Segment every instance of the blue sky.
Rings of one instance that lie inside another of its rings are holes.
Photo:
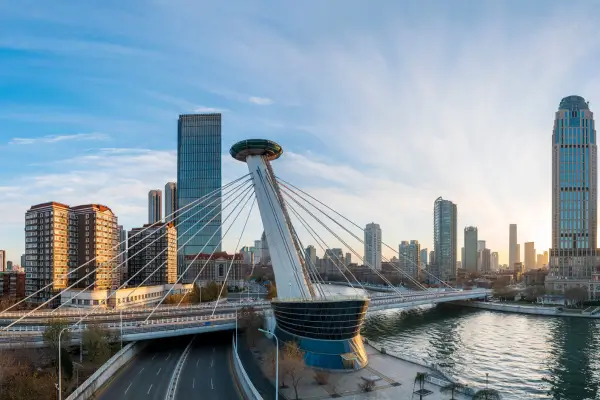
[[[519,242],[534,240],[539,251],[550,246],[551,132],[554,113],[562,96],[578,94],[591,101],[592,112],[600,98],[598,5],[591,2],[516,1],[496,2],[454,1],[380,1],[375,5],[362,1],[306,1],[293,6],[279,2],[215,2],[164,0],[84,2],[0,1],[0,248],[7,248],[8,258],[17,261],[23,250],[23,214],[30,205],[53,200],[75,205],[94,201],[111,206],[127,229],[146,222],[147,191],[176,178],[176,123],[178,114],[216,110],[223,113],[223,153],[237,140],[263,136],[280,142],[287,153],[275,166],[279,174],[318,197],[362,225],[375,220],[382,226],[384,241],[395,246],[402,240],[416,239],[431,249],[433,202],[439,195],[458,203],[459,248],[462,244],[462,226],[475,225],[492,250],[501,252],[501,262],[507,262],[508,223],[519,224]],[[244,165],[224,157],[224,183],[245,173]],[[255,214],[242,243],[250,243],[262,230]],[[225,245],[234,248],[238,238],[228,238]],[[331,239],[329,247],[340,247]]]

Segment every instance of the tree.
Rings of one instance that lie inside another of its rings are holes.
[[[299,383],[304,376],[307,367],[304,361],[304,353],[298,346],[296,342],[286,342],[283,348],[282,360],[280,362],[280,368],[284,375],[290,378],[295,392],[295,400],[299,399],[297,390]]]
[[[525,298],[527,301],[534,302],[540,297],[544,295],[546,292],[545,287],[541,285],[537,285],[535,286],[531,286],[527,288],[526,289],[524,295],[525,293]]]
[[[266,296],[267,299],[270,300],[277,297],[277,290],[276,285],[272,282],[270,282],[268,288],[268,292]]]
[[[262,327],[264,322],[263,316],[257,313],[253,306],[246,306],[241,308],[238,312],[238,320],[239,328],[244,329],[246,336],[248,340],[251,344],[251,346],[255,346],[256,339],[260,336],[258,329]]]
[[[2,380],[0,392],[3,400],[28,400],[35,399],[54,400],[57,396],[57,391],[55,387],[56,377],[48,374],[43,374],[39,373],[29,366],[20,365]]]
[[[111,357],[111,333],[103,327],[99,325],[88,325],[86,329],[83,333],[83,346],[87,352],[87,357],[90,361],[102,363],[106,362]]]
[[[502,397],[497,390],[493,389],[486,388],[478,391],[473,395],[473,400],[500,400],[503,398]]]
[[[451,392],[451,399],[449,400],[455,400],[454,396],[456,391],[462,389],[466,387],[465,385],[458,382],[451,382],[441,388],[441,392],[444,393]]]
[[[565,299],[577,305],[581,305],[580,304],[588,299],[588,295],[587,290],[581,287],[574,287],[566,290],[565,291],[564,295]]]
[[[214,281],[211,281],[205,286],[201,289],[202,302],[205,302],[217,300],[221,291],[221,285]],[[226,284],[221,294],[221,298],[227,297],[227,289]]]
[[[59,347],[59,334],[61,344],[66,343],[70,343],[71,339],[71,334],[69,330],[64,328],[66,328],[69,326],[68,321],[61,319],[52,319],[47,321],[47,325],[43,335],[44,342],[53,350],[57,351]],[[61,334],[59,333],[65,329]]]
[[[426,378],[428,377],[428,373],[424,372],[417,372],[417,373],[414,380],[413,389],[413,393],[415,393],[414,389],[417,383],[419,384],[419,389],[418,391],[420,400],[424,399],[423,398],[424,384],[425,386]]]

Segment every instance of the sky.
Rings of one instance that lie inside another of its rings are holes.
[[[311,0],[291,5],[285,2],[164,0],[84,2],[0,1],[0,248],[6,248],[8,259],[18,262],[24,250],[24,213],[31,205],[54,200],[73,205],[95,202],[110,206],[127,230],[147,221],[147,192],[176,179],[177,117],[181,113],[222,112],[223,184],[248,173],[244,164],[229,158],[228,148],[238,140],[257,137],[278,141],[286,154],[273,163],[277,175],[308,192],[359,225],[380,223],[384,242],[395,248],[401,240],[419,240],[422,247],[433,248],[433,202],[440,196],[458,204],[458,257],[466,225],[475,225],[490,250],[500,252],[500,263],[508,263],[508,225],[518,223],[518,242],[535,241],[539,253],[551,246],[551,133],[554,114],[562,97],[577,94],[589,99],[592,112],[600,98],[600,31],[596,30],[600,4],[591,2],[521,1],[378,1],[376,7],[366,1],[340,0],[323,1]],[[223,241],[228,250],[260,238],[262,227],[255,208],[242,238],[240,222]],[[337,239],[327,236],[327,247],[343,247]],[[304,245],[312,241],[301,229]]]

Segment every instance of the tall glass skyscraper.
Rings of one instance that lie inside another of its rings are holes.
[[[435,268],[434,273],[438,278],[444,281],[448,281],[456,278],[457,244],[457,206],[453,202],[439,198],[434,201],[434,251],[435,255],[434,264]]]
[[[188,114],[179,116],[178,127],[177,205],[178,210],[207,194],[220,189],[221,185],[221,114]],[[193,214],[200,209],[191,206],[191,211],[184,210],[182,215],[178,215],[179,223],[177,228],[178,238],[178,246],[183,246],[183,254],[185,259],[200,252],[207,253],[220,250],[221,232],[221,191],[216,198],[219,200],[201,212],[184,222],[186,218]],[[179,272],[183,272],[184,266],[180,261],[179,266]],[[200,228],[214,218],[204,229]]]
[[[597,232],[597,145],[593,114],[584,98],[579,96],[569,96],[562,99],[555,116],[552,140],[552,246],[550,254],[549,284],[553,289],[562,290],[569,287],[568,281],[580,280],[585,281],[589,280],[595,270],[596,260]]]

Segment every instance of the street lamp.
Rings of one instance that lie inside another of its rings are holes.
[[[279,347],[279,341],[277,336],[272,332],[267,331],[260,328],[257,330],[267,335],[267,337],[271,336],[275,338],[276,342],[276,381],[275,396],[275,400],[279,400],[278,394],[278,390],[279,386],[278,382],[279,366],[279,355],[278,351]]]
[[[59,358],[58,369],[59,367],[58,376],[58,400],[62,400],[62,373],[61,356],[61,352],[62,348],[61,343],[61,339],[62,333],[70,328],[71,327],[67,326],[60,331],[58,337],[58,342],[59,346],[58,353]]]
[[[122,313],[123,309],[121,307],[120,312],[120,341],[121,351],[123,347],[123,320]]]

